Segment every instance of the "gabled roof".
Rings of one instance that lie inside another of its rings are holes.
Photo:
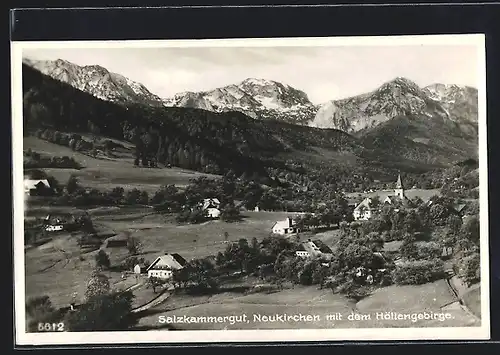
[[[385,200],[384,201],[388,200],[392,203],[396,202],[399,198],[396,196],[387,196]]]
[[[160,256],[153,261],[147,269],[147,271],[151,269],[161,269],[163,268],[177,270],[182,268],[188,263],[183,257],[176,253],[173,254],[168,254]]]
[[[312,242],[317,246],[322,253],[329,254],[334,252],[325,244],[322,241],[318,240],[313,240]]]
[[[455,204],[454,206],[453,204],[453,208],[456,212],[460,212],[459,213],[463,211],[463,209],[468,205],[464,204]]]
[[[181,266],[185,266],[187,263],[187,262],[182,256],[177,253],[172,253],[174,254],[170,254]]]
[[[372,199],[369,197],[367,197],[355,207],[355,210],[359,210],[362,206],[369,209],[372,207],[370,207]]]
[[[50,188],[50,185],[47,179],[38,179],[34,180],[30,179],[25,179],[24,181],[24,185],[25,189],[31,190],[32,189],[36,189],[39,184],[41,183],[45,186],[49,188]]]
[[[296,252],[297,251],[307,251],[302,242],[297,248]]]
[[[202,208],[205,209],[212,207],[214,207],[218,208],[220,206],[220,202],[219,199],[215,198],[207,198],[203,200],[202,204]]]

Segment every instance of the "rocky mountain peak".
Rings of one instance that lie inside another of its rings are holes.
[[[103,100],[125,103],[144,103],[156,106],[163,105],[163,101],[157,96],[149,91],[141,84],[127,78],[122,75],[110,72],[109,70],[99,65],[90,65],[80,66],[63,59],[49,60],[33,60],[28,58],[24,58],[23,63],[55,79],[66,83],[80,90],[88,93]]]
[[[165,99],[165,104],[169,106],[201,108],[215,112],[238,111],[257,119],[267,119],[272,118],[294,123],[304,123],[312,119],[316,111],[316,107],[310,102],[306,94],[302,91],[294,88],[289,85],[272,80],[259,78],[248,78],[238,83],[225,86],[206,91],[196,93],[186,92],[174,95],[174,97]]]

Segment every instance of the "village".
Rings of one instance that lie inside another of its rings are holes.
[[[392,191],[376,191],[347,195],[341,217],[333,220],[317,213],[268,211],[256,204],[252,209],[231,201],[229,209],[222,206],[220,196],[211,196],[186,209],[185,204],[171,228],[197,228],[193,245],[212,227],[214,234],[210,246],[203,247],[189,246],[188,233],[182,241],[169,243],[169,238],[154,241],[154,254],[147,251],[152,229],[148,227],[139,232],[132,229],[148,222],[120,222],[114,211],[97,213],[87,210],[61,213],[53,212],[37,219],[38,227],[29,227],[31,218],[27,218],[25,235],[31,233],[30,244],[62,253],[68,264],[78,255],[95,253],[95,264],[89,274],[106,274],[108,287],[111,282],[123,292],[132,291],[135,297],[132,312],[143,315],[152,310],[159,309],[183,289],[200,289],[201,294],[224,287],[225,279],[252,278],[256,280],[246,292],[258,292],[265,284],[276,292],[283,290],[284,284],[315,285],[338,292],[349,298],[360,300],[378,288],[390,285],[399,277],[399,285],[433,283],[441,278],[454,281],[447,283],[453,293],[464,293],[469,286],[456,275],[465,272],[454,267],[450,259],[458,251],[453,249],[456,242],[441,238],[436,241],[417,240],[424,226],[404,226],[412,221],[411,217],[398,221],[398,213],[428,212],[433,203],[442,204],[439,192],[405,188],[400,174]],[[52,304],[60,309],[76,312],[82,301],[78,296],[88,291],[93,279],[87,276],[83,284],[72,286],[77,291],[50,297]],[[50,195],[51,185],[48,179],[26,179],[24,183],[26,199],[35,199]],[[466,221],[469,217],[466,203],[456,204],[450,203],[445,218]],[[127,211],[136,207],[120,207],[126,215],[139,216],[138,220],[157,220],[158,213],[145,206],[141,207],[141,213]],[[55,241],[64,240],[60,245],[68,244],[68,232],[71,240],[79,240],[73,252],[57,246]],[[385,217],[392,221],[392,229],[388,230],[379,224]],[[408,281],[407,272],[421,274],[422,280]],[[247,238],[237,238],[234,228],[240,228]],[[230,226],[233,231],[221,233],[225,225]],[[155,226],[160,233],[169,233],[161,226]],[[252,225],[255,216],[260,216],[260,223]],[[107,225],[108,230],[97,231],[103,225]],[[165,215],[172,215],[171,205]],[[120,232],[115,227],[119,224],[124,229]],[[419,259],[431,260],[427,264]],[[466,250],[476,250],[469,245]],[[409,232],[413,237],[405,239]]]

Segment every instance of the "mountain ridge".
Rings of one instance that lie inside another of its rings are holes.
[[[239,111],[255,119],[276,119],[291,123],[304,123],[313,118],[316,107],[309,99],[306,93],[287,84],[272,80],[257,78],[246,78],[240,82],[209,90],[198,92],[185,92],[179,93],[170,98],[165,99],[166,106],[199,108],[214,112]]]
[[[450,119],[463,125],[465,130],[471,131],[470,124],[477,122],[477,89],[469,86],[435,83],[421,88],[414,82],[404,77],[397,77],[384,83],[370,92],[335,100],[331,100],[321,104],[313,104],[304,91],[274,80],[258,78],[247,78],[237,83],[199,92],[189,91],[178,93],[169,98],[162,98],[150,92],[143,84],[135,82],[120,74],[113,73],[98,65],[80,66],[65,60],[43,61],[24,58],[23,62],[47,75],[67,83],[83,91],[88,92],[101,99],[126,104],[130,102],[159,106],[196,108],[214,112],[237,111],[255,119],[272,119],[315,127],[339,129],[348,133],[355,133],[366,130],[399,116],[419,114],[440,119]]]
[[[351,97],[329,101],[321,106],[313,121],[309,125],[322,128],[336,128],[351,133],[368,130],[397,117],[411,115],[421,115],[441,119],[446,119],[468,123],[477,121],[477,89],[453,84],[433,84],[445,87],[453,87],[455,91],[437,90],[430,86],[421,88],[414,82],[404,77],[398,77],[385,83],[372,91]],[[451,94],[462,97],[461,106],[449,98]],[[466,98],[470,94],[473,98]],[[465,111],[465,115],[460,113]]]
[[[160,97],[152,93],[142,84],[132,80],[123,75],[109,71],[109,70],[99,65],[87,65],[81,66],[63,59],[51,60],[38,60],[27,58],[23,58],[23,64],[27,65],[55,79],[66,83],[76,88],[89,93],[98,98],[109,101],[125,104],[130,102],[139,103],[143,103],[155,106],[160,106],[164,103]]]

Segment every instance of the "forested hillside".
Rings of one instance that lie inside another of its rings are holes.
[[[24,115],[25,135],[45,130],[64,132],[72,134],[96,134],[134,143],[136,147],[135,164],[145,166],[171,165],[210,173],[223,174],[231,170],[239,176],[255,179],[267,184],[277,184],[284,181],[306,187],[311,181],[334,184],[336,188],[347,190],[363,189],[377,179],[392,181],[397,171],[417,174],[442,166],[442,161],[404,154],[408,148],[399,150],[385,144],[374,144],[367,139],[361,140],[336,129],[324,129],[295,125],[275,120],[256,120],[238,112],[213,113],[205,110],[175,107],[162,108],[139,104],[117,104],[102,100],[62,82],[47,76],[28,66],[23,66]]]

